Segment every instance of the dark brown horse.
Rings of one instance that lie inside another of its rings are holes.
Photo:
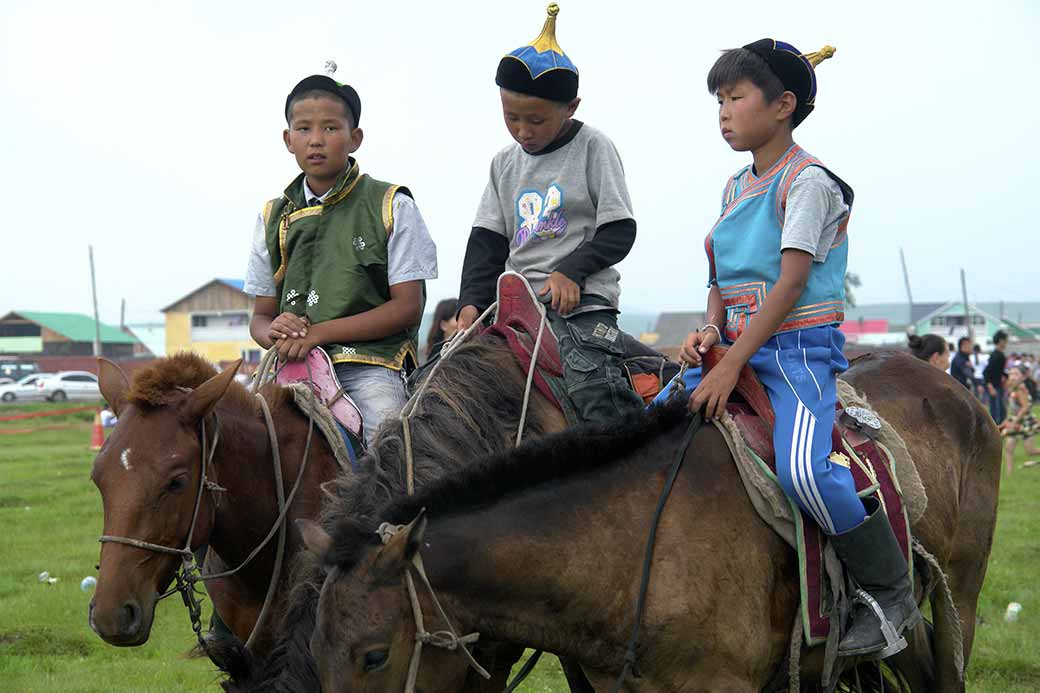
[[[501,339],[481,336],[461,345],[431,376],[409,426],[414,450],[414,485],[419,490],[443,478],[462,475],[466,466],[513,447],[522,407],[526,375]],[[303,556],[294,569],[292,597],[276,643],[269,656],[261,658],[232,642],[218,643],[215,657],[230,676],[224,687],[237,691],[313,691],[319,685],[308,649],[316,615],[317,595],[325,575],[318,563]],[[360,473],[339,476],[334,484],[326,484],[326,490],[336,498],[336,509],[351,508],[351,515],[367,522],[376,510],[394,499],[407,495],[404,436],[401,420],[391,418],[381,428],[370,451],[359,461]],[[522,654],[522,647],[502,643],[480,642],[477,647],[480,660],[494,677],[488,683],[474,674],[459,691],[502,691],[512,664]],[[524,436],[529,439],[564,430],[566,423],[562,414],[535,389],[531,395]],[[581,678],[574,678],[573,690],[584,690]],[[337,518],[331,518],[330,530]]]
[[[206,421],[210,444],[220,432],[206,476],[218,486],[203,491],[191,548],[209,544],[206,573],[238,566],[263,539],[278,517],[271,443],[258,401],[244,387],[233,381],[234,367],[219,373],[195,354],[179,354],[136,373],[132,385],[116,365],[100,359],[99,380],[102,393],[120,419],[95,461],[91,477],[101,493],[104,509],[104,534],[134,539],[168,547],[183,548],[189,531],[201,473],[201,424]],[[103,543],[101,550],[98,584],[89,608],[89,624],[107,643],[134,647],[148,640],[157,598],[169,586],[181,561],[180,557],[120,543]],[[216,610],[235,635],[244,640],[250,635],[264,601],[275,562],[275,541],[271,541],[249,565],[235,575],[206,583]],[[270,384],[261,390],[269,402],[278,436],[284,492],[288,496],[303,459],[309,427],[307,418],[293,403],[289,391]],[[317,517],[321,498],[320,485],[338,473],[338,465],[330,447],[315,430],[304,475],[288,514],[288,520]],[[284,607],[286,570],[272,602],[272,613],[254,642],[256,652],[267,652],[272,625]],[[291,558],[301,547],[297,530],[288,531],[285,554]]]
[[[417,497],[392,501],[367,522],[358,522],[349,505],[342,506],[342,520],[331,534],[305,522],[304,539],[322,556],[328,575],[321,592],[318,620],[310,646],[318,662],[323,691],[401,692],[416,631],[402,579],[419,549],[432,585],[461,634],[473,631],[576,658],[597,690],[606,692],[621,670],[633,620],[644,543],[667,469],[678,453],[686,457],[660,524],[638,658],[638,678],[628,678],[624,690],[646,692],[787,690],[785,664],[798,602],[796,556],[760,519],[751,504],[721,435],[713,426],[703,426],[684,453],[680,446],[689,418],[679,405],[613,430],[593,429],[552,436],[470,467],[462,475],[425,488]],[[910,691],[963,691],[957,665],[956,619],[962,623],[964,662],[971,654],[976,603],[986,568],[995,523],[1001,442],[993,422],[968,391],[942,373],[907,355],[887,354],[858,359],[845,377],[900,431],[916,461],[929,496],[928,510],[912,530],[947,573],[958,617],[951,617],[940,591],[933,594],[934,634],[922,624],[910,636],[911,646],[888,662]],[[437,651],[420,661],[420,689],[426,693],[455,693],[466,675],[466,665],[457,654]],[[803,690],[816,690],[822,657],[815,650],[803,659]],[[424,508],[428,512],[383,546],[375,534],[378,522],[409,523]],[[419,590],[427,630],[444,629],[426,592]]]

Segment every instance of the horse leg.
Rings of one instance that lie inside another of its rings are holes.
[[[463,693],[501,693],[508,684],[512,667],[523,655],[524,647],[516,644],[493,641],[479,641],[474,649],[474,656],[491,675],[491,679],[485,679],[470,668],[467,674],[462,689]]]
[[[579,662],[575,659],[567,657],[560,657],[560,663],[571,693],[596,693],[585,674]]]

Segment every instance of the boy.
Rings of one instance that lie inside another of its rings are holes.
[[[1006,373],[1006,356],[1004,352],[1006,348],[1008,337],[1002,329],[993,334],[993,349],[983,370],[983,380],[989,399],[989,409],[992,417],[999,426],[1007,416],[1007,408],[1003,384]]]
[[[621,334],[617,328],[619,273],[612,267],[626,256],[634,243],[636,228],[620,158],[608,137],[572,118],[578,106],[578,71],[554,38],[558,7],[551,3],[542,32],[535,41],[501,58],[496,75],[506,126],[516,143],[499,152],[492,161],[490,179],[479,207],[467,247],[460,292],[458,329],[466,329],[494,299],[496,280],[505,268],[522,274],[546,305],[549,323],[559,340],[567,392],[582,422],[603,422],[622,414],[639,411],[643,404],[624,378]]]
[[[695,367],[710,347],[724,338],[731,346],[719,364],[705,375],[690,397],[691,410],[705,409],[707,418],[721,417],[742,366],[750,364],[765,386],[776,414],[774,442],[779,480],[786,493],[830,536],[830,542],[861,589],[857,590],[850,623],[839,645],[839,654],[887,658],[907,645],[899,634],[919,621],[906,561],[877,499],[857,497],[850,469],[829,460],[836,399],[836,376],[849,366],[841,351],[845,340],[837,325],[843,320],[847,248],[846,227],[854,193],[846,184],[793,142],[792,130],[813,110],[816,91],[814,65],[834,54],[832,47],[807,57],[785,42],[764,39],[724,53],[708,73],[708,90],[718,98],[721,135],[735,151],[751,151],[754,160],[726,184],[721,215],[705,241],[710,270],[707,325],[686,339],[681,358]]]
[[[408,189],[362,175],[352,154],[360,147],[364,135],[359,126],[361,103],[356,90],[325,75],[314,75],[299,82],[286,98],[283,141],[302,171],[279,198],[267,202],[257,220],[244,290],[256,297],[250,333],[261,347],[277,349],[281,360],[302,360],[315,346],[325,349],[334,364],[337,379],[362,412],[365,443],[369,445],[382,420],[399,412],[407,399],[402,373],[416,364],[417,333],[425,301],[425,280],[437,277],[436,248]]]

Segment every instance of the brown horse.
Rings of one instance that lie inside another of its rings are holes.
[[[216,484],[203,492],[190,548],[210,544],[205,573],[238,566],[262,540],[276,521],[278,513],[270,439],[258,401],[233,379],[236,367],[219,373],[198,356],[184,353],[163,360],[135,374],[132,386],[118,366],[102,359],[99,366],[100,390],[120,419],[95,461],[91,477],[102,495],[105,534],[183,549],[191,524],[201,470],[201,425],[206,421],[210,445],[220,430],[206,476]],[[120,543],[102,543],[97,588],[89,606],[89,625],[108,643],[121,646],[138,646],[148,640],[158,596],[168,588],[181,561],[180,557]],[[274,569],[276,541],[272,540],[242,571],[206,584],[216,610],[237,638],[247,639],[256,623]],[[284,492],[288,496],[303,459],[309,427],[307,418],[293,403],[289,391],[270,384],[261,389],[270,406],[278,436]],[[315,428],[304,475],[288,514],[289,520],[316,517],[321,499],[320,485],[340,470],[332,451]],[[277,614],[284,608],[286,591],[282,585],[274,595],[271,612],[255,641],[256,652],[267,652]],[[293,556],[301,546],[297,530],[287,533],[286,556]],[[283,569],[280,584],[288,581]]]
[[[623,690],[645,692],[786,690],[786,657],[799,597],[795,554],[755,513],[720,433],[712,426],[703,426],[685,451],[680,448],[689,417],[674,404],[628,425],[555,435],[470,467],[463,475],[426,488],[416,497],[390,502],[373,521],[359,523],[346,506],[339,526],[329,535],[314,523],[303,523],[305,542],[321,556],[329,573],[321,592],[317,625],[310,646],[318,662],[323,691],[400,692],[403,688],[416,630],[403,579],[419,549],[432,586],[461,635],[472,631],[577,658],[596,690],[607,691],[622,669],[640,581],[640,565],[649,525],[669,465],[678,453],[686,456],[659,528],[637,662],[638,677],[628,677]],[[904,689],[923,692],[964,690],[958,667],[957,619],[962,624],[964,663],[971,653],[976,603],[985,573],[996,517],[1001,441],[992,420],[969,393],[948,376],[907,355],[887,354],[857,359],[846,376],[901,433],[917,463],[929,496],[927,512],[912,530],[947,573],[958,617],[951,618],[940,592],[933,593],[934,634],[922,624],[909,636],[910,647],[888,662]],[[436,651],[420,660],[420,680],[423,693],[452,693],[459,690],[467,666],[456,653]],[[803,659],[802,690],[817,690],[822,659],[817,649]],[[428,631],[445,629],[426,591],[418,589]],[[417,518],[383,547],[375,533],[378,522],[406,523]]]
[[[409,426],[414,454],[414,483],[417,491],[445,479],[467,474],[465,467],[513,447],[522,406],[526,375],[501,339],[481,336],[458,347],[430,378]],[[320,684],[308,647],[314,629],[318,593],[326,576],[320,564],[305,554],[294,568],[293,591],[277,640],[269,656],[260,659],[233,642],[220,643],[216,658],[229,675],[224,688],[233,691],[315,691]],[[335,500],[336,514],[323,519],[331,531],[345,512],[359,522],[375,521],[377,511],[388,502],[407,496],[404,433],[401,421],[395,418],[383,424],[369,452],[360,461],[358,475],[343,475],[326,487]],[[493,675],[489,682],[473,674],[456,690],[501,692],[512,665],[522,654],[522,646],[482,640],[477,645],[478,659]],[[524,438],[532,439],[563,430],[567,425],[561,413],[535,389],[531,395]],[[581,672],[563,663],[573,691],[588,691]]]

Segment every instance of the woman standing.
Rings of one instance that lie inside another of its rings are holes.
[[[1004,455],[1006,470],[1009,475],[1013,470],[1013,460],[1018,441],[1022,441],[1027,454],[1031,456],[1037,453],[1034,437],[1040,432],[1040,423],[1032,412],[1033,400],[1026,385],[1026,373],[1020,368],[1011,368],[1008,374],[1008,416],[1000,427],[1005,439]]]
[[[926,361],[931,365],[945,372],[949,370],[950,364],[950,356],[948,344],[943,337],[935,334],[927,334],[923,336],[909,335],[908,340],[908,347],[915,357]]]

